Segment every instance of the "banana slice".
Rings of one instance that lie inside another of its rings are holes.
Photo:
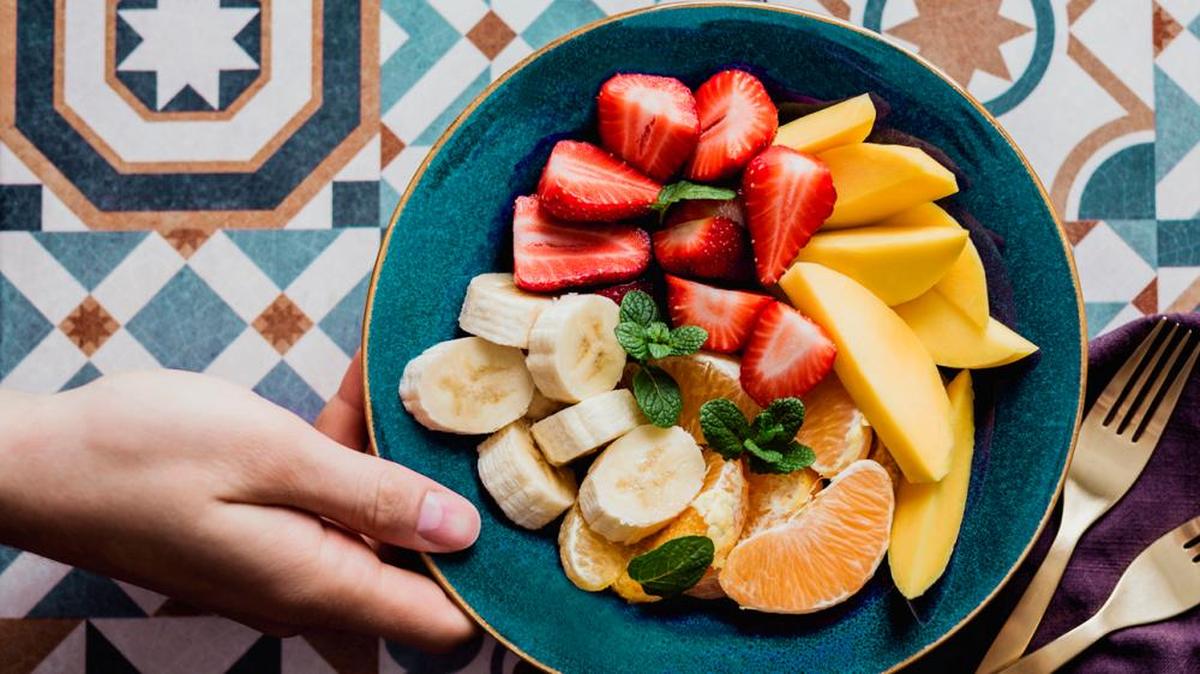
[[[594,531],[615,543],[633,543],[659,530],[686,508],[699,491],[705,478],[706,465],[700,449],[690,434],[679,427],[662,428],[643,424],[612,443],[592,465],[580,488],[579,503],[581,513]]]
[[[461,434],[481,434],[495,431],[524,415],[533,396],[534,386],[519,349],[497,345],[476,337],[465,337],[436,344],[406,364],[399,386],[399,393],[404,406],[417,421],[429,429]]]
[[[529,337],[527,364],[534,381],[543,394],[554,400],[575,403],[614,388],[621,376],[625,363],[625,353],[613,333],[619,318],[619,309],[612,300],[595,294],[579,295],[571,294],[560,298],[542,312],[535,323]]]
[[[478,446],[479,455],[477,465],[480,480],[507,517],[515,523],[529,529],[538,529],[549,523],[574,503],[577,489],[574,475],[567,469],[555,468],[547,464],[532,440],[527,421],[517,420],[490,436]]]
[[[630,557],[629,547],[610,542],[590,529],[576,506],[568,510],[560,529],[558,538],[560,558],[565,573],[570,581],[581,589],[590,592],[600,591],[610,586],[624,571]]]
[[[469,283],[458,321],[464,331],[497,344],[525,349],[528,345],[529,334],[538,316],[553,303],[553,298],[531,294],[515,287],[512,274],[502,273],[488,273],[474,277]]]
[[[563,409],[566,405],[561,402],[552,400],[546,397],[535,387],[534,393],[525,417],[532,421],[539,421]]]
[[[536,443],[551,464],[562,465],[588,453],[646,422],[632,394],[627,389],[618,389],[597,395],[560,411],[534,424],[531,431]]]

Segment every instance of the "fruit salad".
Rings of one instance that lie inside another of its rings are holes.
[[[512,272],[485,273],[469,281],[458,321],[465,336],[432,346],[407,364],[399,385],[400,400],[416,421],[434,431],[487,436],[478,444],[477,477],[509,521],[532,530],[557,524],[562,571],[580,591],[611,591],[628,602],[651,602],[684,594],[764,612],[809,614],[848,600],[872,578],[886,553],[895,587],[908,599],[923,595],[946,570],[964,514],[975,438],[971,370],[1009,365],[1035,352],[1036,346],[990,315],[985,268],[968,232],[939,202],[959,191],[955,173],[918,146],[872,142],[881,106],[867,93],[826,105],[778,105],[762,82],[744,69],[719,71],[694,89],[672,76],[615,74],[596,93],[597,127],[552,147],[534,192],[516,197],[512,211]]]

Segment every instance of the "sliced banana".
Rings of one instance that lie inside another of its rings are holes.
[[[594,396],[560,411],[534,424],[531,431],[537,445],[551,464],[562,465],[587,454],[605,444],[646,422],[632,394],[627,389],[618,389]]]
[[[399,386],[399,394],[405,407],[419,423],[430,429],[462,434],[480,434],[493,432],[526,414],[535,389],[520,350],[512,347],[497,345],[476,337],[465,337],[436,344],[406,364]]]
[[[574,475],[569,470],[551,467],[534,444],[526,420],[517,420],[490,436],[479,445],[477,467],[481,482],[508,518],[518,525],[530,529],[538,529],[549,523],[574,503],[577,489]]]
[[[524,349],[528,346],[529,335],[536,320],[543,310],[553,304],[553,298],[525,292],[515,286],[512,274],[502,273],[490,273],[477,276],[470,281],[458,319],[459,325],[465,332],[478,336],[494,343]]]
[[[706,465],[700,449],[690,434],[679,427],[662,428],[643,424],[611,443],[592,465],[580,488],[579,503],[581,512],[592,529],[611,541],[619,543],[634,543],[660,529],[686,508],[699,491],[705,478]]]
[[[610,542],[590,529],[576,506],[568,510],[560,529],[558,538],[560,558],[565,574],[578,588],[591,592],[600,591],[610,586],[623,572],[630,557],[629,547]]]
[[[625,352],[616,339],[614,331],[619,319],[619,309],[613,301],[602,296],[591,294],[582,295],[570,294],[560,298],[542,312],[535,323],[529,337],[527,364],[534,381],[543,394],[554,400],[575,403],[614,388],[621,376],[625,363]]]
[[[546,397],[535,387],[534,393],[525,417],[532,421],[539,421],[563,409],[567,405],[559,401],[555,401]]]

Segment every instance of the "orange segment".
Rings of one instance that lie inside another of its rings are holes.
[[[725,592],[742,607],[766,612],[795,614],[816,612],[842,602],[862,588],[875,572],[887,549],[894,506],[893,486],[886,471],[874,461],[860,460],[846,468],[792,520],[760,532],[742,541],[730,553],[720,574],[720,583]]]
[[[682,410],[678,424],[694,436],[697,442],[703,445],[705,441],[699,422],[699,408],[710,399],[726,398],[734,402],[748,418],[752,419],[760,411],[760,407],[742,390],[740,383],[740,361],[736,357],[708,352],[699,352],[690,356],[665,358],[654,363],[671,375],[679,385],[682,393]]]
[[[568,511],[561,525],[558,538],[561,564],[568,578],[579,588],[591,592],[602,590],[612,584],[622,573],[630,558],[629,549],[625,546],[613,543],[591,530],[580,513],[578,505],[574,505]]]
[[[798,513],[802,507],[806,505],[820,486],[819,476],[811,470],[803,470],[787,474],[766,474],[748,473],[749,493],[749,503],[747,519],[743,533],[743,538],[747,538],[758,532],[786,521]]]
[[[866,457],[872,445],[873,432],[836,375],[830,374],[802,398],[806,408],[805,422],[796,437],[797,441],[812,448],[817,456],[812,468],[824,477],[832,477],[853,462]]]

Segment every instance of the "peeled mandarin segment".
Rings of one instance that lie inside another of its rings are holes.
[[[985,270],[978,251],[969,238],[957,259],[932,288],[959,308],[976,326],[985,327],[990,316],[990,311]],[[941,227],[961,230],[961,225],[941,207],[932,203],[924,203],[896,214],[877,224],[882,227]]]
[[[887,549],[894,507],[893,487],[885,470],[873,461],[863,460],[854,463],[839,475],[793,519],[755,534],[739,543],[730,554],[720,575],[720,582],[727,595],[742,607],[766,612],[796,614],[816,612],[842,602],[860,590],[875,572]]]
[[[948,196],[958,191],[955,175],[919,148],[900,145],[857,143],[827,150],[818,156],[829,166],[837,196],[833,211],[823,226],[827,228],[856,226],[873,223],[916,205]]]
[[[893,580],[903,596],[912,599],[925,593],[944,573],[956,543],[964,513],[969,486],[974,445],[973,391],[970,370],[962,370],[948,387],[953,419],[954,444],[950,473],[940,482],[928,484],[913,484],[901,480],[897,490],[896,510],[892,528],[888,558]]]
[[[806,408],[805,422],[796,436],[797,441],[813,449],[816,456],[812,468],[824,477],[832,477],[853,462],[866,457],[871,448],[874,434],[864,417],[836,376],[829,376],[801,398]]]
[[[630,551],[627,547],[612,543],[592,531],[587,525],[577,507],[570,508],[563,520],[558,537],[560,560],[568,579],[579,588],[591,592],[600,591],[610,586],[623,572],[630,557]]]
[[[960,256],[968,237],[966,230],[928,226],[903,228],[875,226],[817,233],[799,253],[798,261],[819,263],[855,279],[889,305],[899,304],[915,298],[932,288],[946,273]]]
[[[807,469],[786,474],[766,474],[748,473],[749,497],[746,520],[742,535],[743,539],[791,519],[808,503],[819,487],[819,474]]]
[[[1011,363],[1032,354],[1038,347],[991,317],[983,328],[977,326],[941,293],[929,292],[909,302],[896,306],[895,311],[908,325],[920,340],[937,364],[948,367],[977,369],[995,367]]]
[[[693,355],[664,358],[653,363],[673,376],[681,389],[682,408],[678,424],[690,433],[698,443],[704,444],[705,440],[699,421],[699,411],[704,402],[717,398],[725,398],[731,400],[751,420],[761,409],[745,392],[740,386],[740,361],[736,356],[701,351]]]
[[[951,444],[949,404],[937,367],[922,342],[904,321],[871,292],[849,277],[820,265],[802,262],[794,265],[781,279],[780,285],[797,309],[825,329],[838,348],[834,371],[875,432],[889,448],[907,478],[914,482],[938,481],[948,472]]]
[[[798,151],[815,154],[831,148],[854,143],[861,143],[871,132],[876,116],[875,106],[868,94],[862,94],[791,121],[778,129],[773,144],[786,146]]]

